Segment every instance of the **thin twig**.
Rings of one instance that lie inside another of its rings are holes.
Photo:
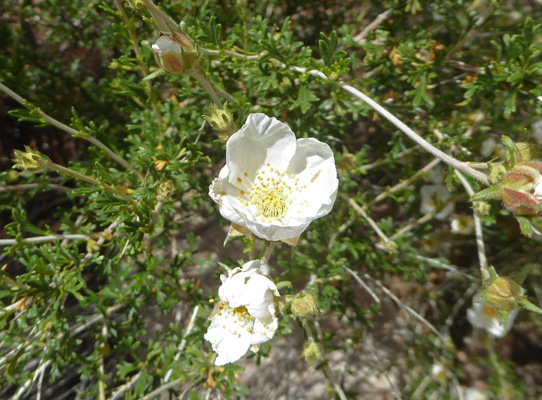
[[[43,236],[27,238],[15,239],[0,239],[0,246],[9,246],[14,245],[18,243],[36,243],[49,242],[59,240],[86,240],[90,239],[88,235],[76,234],[67,234],[65,235],[59,235]]]
[[[428,173],[428,172],[439,164],[441,160],[437,158],[438,159],[434,159],[407,179],[395,185],[391,188],[381,193],[370,202],[368,206],[372,206],[377,203],[383,200],[390,194],[402,189],[406,187],[411,183],[418,179],[424,174]]]
[[[476,206],[478,202],[473,202],[473,213],[475,232],[476,241],[481,274],[484,281],[488,280],[490,277],[484,243],[482,225],[480,216]],[[472,197],[474,195],[474,191],[471,185],[466,179],[460,172],[456,170],[455,173],[465,189],[468,195]]]
[[[384,12],[380,14],[370,23],[358,34],[352,38],[355,43],[361,44],[365,42],[365,39],[369,33],[374,30],[379,26],[391,15],[393,11],[392,9],[389,9]]]
[[[193,311],[186,330],[180,343],[178,347],[177,352],[174,359],[174,363],[178,361],[185,347],[187,342],[186,338],[191,332],[194,327],[195,320],[199,311],[199,305],[196,305]],[[163,381],[163,384],[167,383],[169,380],[173,371],[171,368],[166,374]]]
[[[369,224],[385,244],[389,243],[390,239],[386,236],[378,226],[374,220],[366,213],[364,207],[359,206],[354,200],[345,194],[340,194],[362,217],[366,219]]]
[[[376,303],[380,305],[381,304],[381,300],[379,298],[366,284],[354,271],[344,265],[340,266],[353,277],[368,293],[375,301]]]
[[[372,99],[357,89],[347,84],[344,82],[332,82],[364,102],[384,117],[414,141],[427,151],[456,169],[461,171],[487,185],[489,185],[488,179],[486,175],[472,168],[467,164],[452,157],[435,147],[424,139],[409,127],[388,111]],[[324,80],[331,82],[326,75],[319,71],[315,70],[309,70],[299,67],[288,67],[291,69],[303,73],[319,77]],[[287,67],[283,63],[277,63],[282,67]]]
[[[149,74],[147,67],[145,63],[139,47],[139,43],[136,35],[131,25],[124,9],[120,1],[118,0],[114,0],[116,6],[119,11],[121,18],[130,37],[131,42],[135,52],[137,61],[140,67],[142,76],[144,78],[148,76]],[[152,86],[149,80],[145,81],[147,94],[152,106],[154,114],[157,120],[159,128],[160,136],[163,137],[163,131],[162,127],[163,123],[162,117],[157,107],[156,102],[153,98],[152,93]]]
[[[174,387],[187,378],[183,376],[171,382],[164,385],[145,396],[140,399],[142,400],[149,400]],[[193,382],[187,385],[183,391],[181,395],[184,397],[188,390],[189,390],[201,383],[201,382],[205,381],[205,377],[200,376]]]
[[[0,90],[2,91],[28,109],[38,114],[40,118],[52,125],[70,134],[75,137],[79,137],[88,141],[104,151],[108,156],[118,163],[122,165],[127,169],[138,174],[134,167],[125,160],[116,154],[107,146],[87,132],[83,131],[79,131],[70,127],[51,117],[40,109],[36,107],[6,86],[0,83]]]
[[[132,377],[132,379],[128,382],[119,387],[112,395],[109,400],[115,400],[119,398],[125,392],[133,387],[137,382],[140,377],[142,372],[141,371],[136,374],[136,375]]]
[[[398,306],[400,308],[407,311],[433,332],[440,341],[444,343],[446,339],[442,335],[433,325],[414,310],[412,308],[405,304],[394,294],[383,284],[379,280],[369,276],[368,274],[364,274],[365,278],[371,279],[378,285],[380,289],[384,291]]]

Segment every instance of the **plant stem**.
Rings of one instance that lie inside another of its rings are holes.
[[[144,78],[149,75],[147,67],[143,60],[143,59],[138,42],[137,37],[131,25],[123,7],[119,0],[114,0],[116,6],[119,11],[122,20],[130,37],[136,56],[136,58],[141,70],[142,76]],[[154,100],[152,96],[152,87],[150,81],[145,81],[147,94],[151,103],[154,114],[159,126],[160,137],[163,138],[163,132],[162,128],[163,122],[162,117]]]
[[[68,234],[66,235],[59,235],[43,236],[27,238],[19,239],[21,240],[15,239],[0,239],[0,246],[5,246],[14,245],[21,241],[24,243],[36,243],[49,242],[59,240],[88,240],[90,236],[79,234]]]
[[[134,167],[125,160],[116,154],[108,147],[96,138],[85,131],[79,131],[66,125],[50,116],[38,108],[34,106],[29,102],[0,82],[0,90],[9,96],[28,109],[38,114],[40,118],[47,122],[51,125],[68,133],[75,137],[79,137],[88,141],[104,151],[109,157],[129,170],[138,174]]]
[[[456,169],[472,177],[489,186],[488,177],[481,172],[474,169],[465,163],[458,160],[452,157],[435,147],[420,136],[414,131],[392,114],[373,100],[355,88],[343,82],[332,82],[364,102],[393,124],[410,138],[427,151]],[[294,67],[290,67],[290,69],[303,73],[319,77],[329,82],[331,82],[326,75],[319,71],[315,70],[307,70],[306,68]],[[286,68],[286,64],[278,63],[282,67]]]
[[[481,276],[484,281],[488,281],[490,277],[485,249],[485,246],[483,238],[483,233],[480,215],[476,207],[478,202],[473,202],[474,209],[473,213],[475,232],[476,241],[480,266]],[[456,175],[465,189],[468,195],[471,197],[474,195],[474,191],[470,184],[464,176],[460,172],[456,171],[455,172]]]
[[[112,193],[121,197],[128,201],[129,203],[133,203],[133,199],[132,199],[124,193],[117,189],[103,182],[99,182],[95,179],[86,175],[84,175],[71,169],[67,168],[51,162],[48,164],[48,168],[54,169],[56,171],[63,174],[68,175],[95,185],[104,188]]]
[[[191,71],[187,71],[190,75],[200,83],[208,93],[216,104],[218,106],[223,110],[223,105],[218,96],[211,83],[207,77],[204,72],[193,70]]]
[[[324,74],[317,70],[308,70],[305,68],[292,66],[290,67],[280,62],[276,62],[278,66],[314,76],[316,76],[324,80],[335,84],[364,102],[393,124],[410,138],[427,151],[454,168],[470,176],[488,186],[489,186],[488,177],[481,172],[474,169],[465,163],[454,158],[433,146],[391,113],[369,97],[357,89],[343,82],[333,82]],[[205,53],[211,55],[224,54],[248,60],[259,59],[261,55],[249,57],[239,53],[228,51],[223,51],[213,52],[212,50],[202,49]]]

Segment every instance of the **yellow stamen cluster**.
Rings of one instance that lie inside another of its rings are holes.
[[[246,329],[250,333],[252,333],[252,326],[253,328],[255,318],[249,314],[248,310],[243,306],[236,308],[230,308],[226,302],[220,301],[218,315],[221,316],[223,312],[230,313],[236,320],[233,321],[234,324],[240,323],[240,328]],[[234,335],[238,335],[238,331],[234,331]],[[226,325],[223,325],[223,329],[227,329]]]
[[[279,220],[284,226],[283,218],[287,213],[295,198],[295,192],[299,192],[299,178],[294,175],[290,175],[288,170],[281,172],[277,169],[271,168],[264,168],[256,172],[253,182],[250,180],[250,176],[248,172],[244,172],[244,177],[249,179],[238,178],[237,181],[242,184],[244,189],[239,191],[240,195],[236,198],[246,206],[254,206],[256,210],[256,216],[260,217],[264,223],[269,223]]]

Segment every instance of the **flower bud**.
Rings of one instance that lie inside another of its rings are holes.
[[[317,301],[313,295],[309,293],[303,293],[295,298],[292,302],[291,308],[293,315],[297,318],[306,318],[310,316],[317,315],[318,313]]]
[[[158,189],[157,194],[157,200],[161,202],[165,201],[169,198],[171,197],[174,192],[174,188],[172,182],[168,180],[162,183],[161,183]]]
[[[542,163],[537,161],[527,161],[516,164],[505,176],[502,182],[502,199],[505,207],[516,216],[533,216],[539,213],[542,200]]]
[[[516,142],[515,144],[519,153],[519,157],[520,157],[522,161],[529,161],[533,160],[537,158],[540,151],[540,146],[536,144],[527,143],[521,142]],[[506,157],[509,163],[511,157],[509,152],[507,152]]]
[[[208,111],[209,115],[204,115],[203,117],[218,133],[220,140],[226,140],[234,133],[235,127],[232,114],[224,107],[224,109],[220,108],[213,104],[210,104]]]
[[[137,11],[142,11],[148,8],[147,7],[144,1],[142,0],[128,0],[129,3],[132,8]]]
[[[483,295],[480,297],[481,302],[487,302],[494,306],[499,311],[510,311],[519,307],[519,304],[524,296],[524,291],[520,284],[509,278],[503,277],[496,277],[484,291]]]
[[[14,164],[13,168],[17,168],[23,170],[33,172],[37,172],[42,170],[50,166],[52,162],[48,157],[39,152],[34,150],[27,146],[25,146],[25,151],[14,150],[15,157],[14,158]]]
[[[181,33],[174,32],[170,34],[161,34],[157,40],[152,46],[152,48],[157,56],[158,62],[162,69],[172,74],[180,74],[189,69],[197,69],[199,66],[199,55],[197,49],[189,38]]]
[[[501,163],[489,163],[488,168],[489,166],[489,175],[488,179],[489,183],[493,185],[497,184],[502,181],[502,180],[506,174],[507,170],[505,166]]]
[[[321,360],[323,359],[320,348],[314,341],[314,339],[310,338],[304,345],[304,349],[300,356],[300,358],[305,358],[309,363],[311,367],[316,360]]]

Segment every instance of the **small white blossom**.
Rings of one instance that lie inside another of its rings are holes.
[[[453,212],[455,207],[453,203],[449,203],[444,206],[450,198],[450,194],[446,187],[442,185],[426,185],[421,187],[420,191],[421,197],[421,203],[420,212],[423,214],[436,213],[435,218],[441,220],[445,219]]]
[[[431,370],[431,376],[437,381],[444,381],[446,378],[448,374],[448,370],[447,369],[442,363],[438,362],[438,363],[433,364]]]
[[[326,215],[331,211],[337,194],[338,180],[333,154],[329,146],[313,138],[301,139],[296,140],[295,135],[287,125],[263,114],[250,114],[244,126],[230,137],[226,146],[226,164],[210,187],[209,194],[218,205],[222,216],[238,226],[245,227],[260,238],[271,241],[295,239],[306,229],[312,220]]]
[[[536,140],[538,143],[542,142],[542,119],[539,119],[531,125],[532,133],[533,131],[533,136]]]
[[[469,235],[473,232],[474,228],[474,221],[472,215],[461,213],[463,214],[456,214],[451,216],[450,220],[450,224],[452,232],[464,235]]]
[[[257,346],[270,340],[274,335],[278,327],[278,321],[275,315],[276,313],[275,298],[280,296],[276,286],[268,276],[269,268],[265,262],[258,260],[247,262],[242,268],[236,268],[221,276],[222,284],[219,290],[220,301],[215,308],[211,317],[211,324],[204,338],[211,343],[213,349],[217,354],[215,364],[219,366],[237,361],[251,348],[255,350]]]
[[[486,330],[490,336],[498,338],[504,337],[509,331],[518,312],[517,309],[509,312],[508,322],[506,326],[501,325],[499,315],[496,309],[489,303],[480,303],[476,301],[480,299],[481,294],[479,293],[473,297],[473,306],[467,310],[467,318],[471,325],[475,328]]]
[[[473,387],[468,387],[464,392],[464,399],[467,400],[488,400],[488,398],[483,392],[478,389]]]
[[[494,138],[488,138],[482,142],[480,153],[482,157],[487,158],[493,155],[496,149],[497,149],[498,143]]]

